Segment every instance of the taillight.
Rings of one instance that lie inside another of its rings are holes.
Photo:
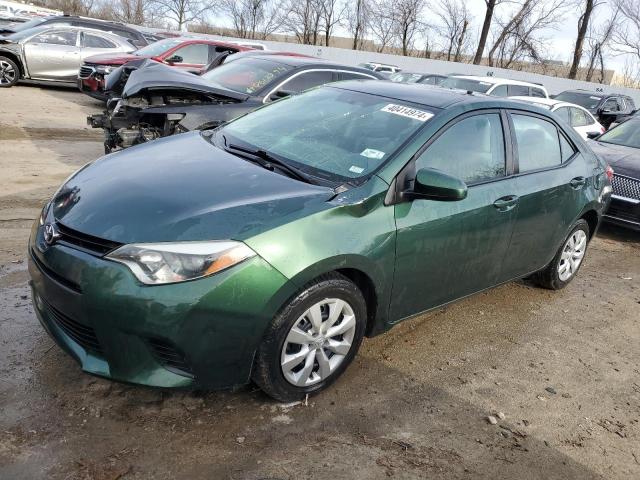
[[[600,129],[601,130],[601,134],[603,134],[607,131],[606,130],[602,125]]]
[[[607,165],[605,172],[610,182],[613,180],[614,172],[614,171],[611,166]]]

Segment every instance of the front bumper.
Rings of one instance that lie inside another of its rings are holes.
[[[610,223],[616,224],[631,229],[640,231],[640,200],[632,199],[613,194],[609,207],[604,216],[604,220]]]
[[[29,265],[34,307],[40,322],[57,343],[77,361],[86,372],[120,381],[159,387],[206,388],[211,389],[230,388],[249,382],[254,355],[264,331],[282,303],[293,293],[293,287],[284,276],[259,257],[255,257],[219,274],[199,280],[164,286],[142,286],[125,266],[63,244],[46,245],[36,221],[29,246]]]

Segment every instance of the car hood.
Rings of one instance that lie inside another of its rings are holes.
[[[608,143],[595,141],[589,141],[589,145],[595,153],[612,167],[615,173],[640,179],[640,149]]]
[[[214,86],[201,77],[197,75],[174,68],[149,60],[140,65],[137,69],[131,73],[122,92],[122,98],[126,98],[138,95],[147,90],[184,90],[208,94],[235,100],[239,102],[247,100],[250,96],[219,87]]]
[[[82,233],[120,243],[213,240],[230,239],[243,240],[306,215],[331,207],[327,201],[335,195],[333,189],[304,183],[271,171],[215,147],[199,131],[158,140],[106,156],[83,168],[68,180],[54,197],[52,210],[54,218],[63,225]]]
[[[119,66],[134,60],[138,60],[148,58],[152,58],[147,56],[140,56],[132,54],[123,53],[119,54],[109,53],[99,54],[88,57],[83,61],[86,63],[101,65]]]

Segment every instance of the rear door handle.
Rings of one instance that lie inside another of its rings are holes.
[[[576,177],[572,179],[569,183],[572,188],[577,189],[585,185],[586,181],[585,177],[579,176],[581,177]]]
[[[493,204],[495,208],[502,212],[505,212],[510,210],[516,206],[519,200],[519,197],[515,195],[507,195],[509,196],[502,197],[495,201]]]

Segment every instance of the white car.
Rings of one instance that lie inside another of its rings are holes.
[[[562,118],[565,122],[576,130],[583,138],[587,139],[590,133],[596,134],[601,134],[605,132],[605,128],[600,124],[588,110],[578,105],[553,99],[548,99],[525,97],[512,97],[513,100],[518,100],[533,104],[552,111]]]
[[[457,75],[451,75],[441,83],[440,87],[457,89],[487,94],[500,97],[511,97],[518,96],[544,98],[548,98],[548,93],[544,86],[537,84],[495,77],[488,77]]]
[[[357,66],[384,74],[388,74],[388,75],[402,71],[398,66],[384,64],[373,62],[368,62],[366,63],[362,63]]]

